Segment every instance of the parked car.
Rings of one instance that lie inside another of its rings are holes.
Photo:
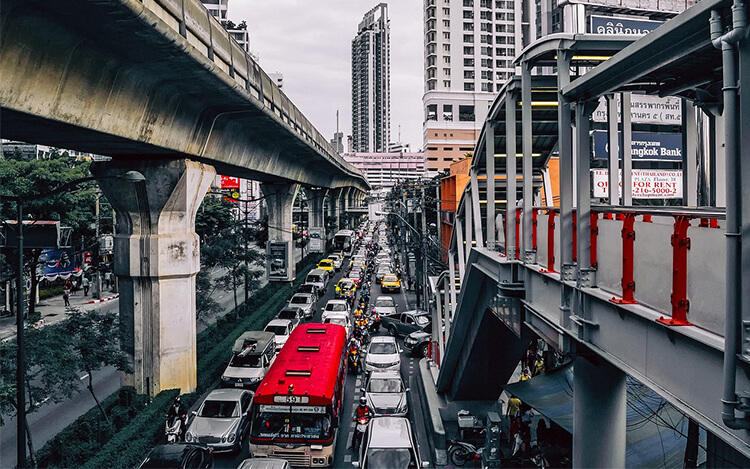
[[[315,312],[316,301],[317,299],[314,294],[306,293],[296,293],[289,299],[288,307],[297,308],[301,308],[303,311],[303,316],[306,318],[312,318]]]
[[[264,331],[275,333],[276,347],[276,352],[280,351],[283,346],[286,342],[293,329],[293,325],[291,321],[286,319],[273,319],[265,327]]]
[[[359,453],[359,460],[352,463],[355,467],[370,468],[379,468],[402,469],[428,467],[429,462],[421,460],[418,444],[408,419],[404,417],[392,417],[376,417],[371,420],[362,438],[362,443]]]
[[[401,283],[399,279],[396,275],[386,275],[382,278],[381,285],[381,291],[385,293],[386,292],[394,292],[398,293],[401,292]]]
[[[375,301],[374,308],[373,308],[378,314],[381,318],[395,315],[397,312],[397,305],[392,297],[388,296],[378,296]]]
[[[187,469],[209,469],[213,467],[214,458],[212,449],[208,445],[200,443],[175,442],[175,443],[156,445],[139,467],[139,469],[160,469],[164,468]]]
[[[294,306],[287,306],[279,311],[275,318],[278,319],[286,319],[291,321],[293,325],[292,329],[296,328],[300,323],[304,320],[305,314],[302,308]]]
[[[184,439],[189,443],[200,442],[210,445],[215,452],[222,451],[235,451],[241,449],[243,439],[249,428],[251,408],[253,393],[247,390],[227,388],[219,388],[210,392],[199,408],[197,412],[193,412],[194,417],[189,425]]]
[[[393,337],[404,337],[415,331],[420,331],[431,332],[431,316],[427,312],[419,310],[412,310],[399,313],[389,317],[388,316],[380,318],[382,322],[381,326],[387,330]]]
[[[394,337],[384,336],[373,336],[368,347],[365,357],[365,371],[369,373],[376,370],[390,370],[399,371],[401,362],[400,359],[400,349]]]
[[[362,390],[375,416],[406,416],[408,412],[409,407],[406,393],[411,390],[405,386],[399,371],[373,371],[370,375],[365,386]]]

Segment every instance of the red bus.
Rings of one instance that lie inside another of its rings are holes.
[[[259,386],[253,399],[250,441],[250,452],[255,457],[274,457],[288,460],[292,466],[323,467],[333,465],[335,443],[339,428],[339,419],[343,404],[343,391],[346,373],[346,331],[341,325],[309,323],[300,325],[295,328]]]

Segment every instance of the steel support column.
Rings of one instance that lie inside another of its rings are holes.
[[[523,161],[522,165],[523,179],[523,212],[522,221],[523,225],[522,234],[523,263],[535,263],[535,254],[532,249],[532,228],[531,224],[532,220],[533,195],[532,144],[533,140],[532,119],[532,101],[531,64],[525,62],[521,64],[522,72],[522,121]]]
[[[517,181],[516,174],[517,170],[516,159],[517,146],[516,135],[516,114],[517,100],[514,93],[509,92],[506,96],[506,193],[505,236],[505,253],[507,258],[511,259],[515,257],[515,249],[516,241],[514,224],[517,202]]]
[[[682,145],[683,149],[682,162],[682,169],[683,205],[690,206],[696,206],[698,198],[697,195],[698,186],[697,167],[697,150],[698,134],[696,114],[696,109],[692,102],[682,98]]]
[[[617,104],[615,94],[606,94],[608,127],[608,142],[609,146],[608,157],[608,205],[620,205],[619,200],[619,142],[618,127]]]
[[[580,286],[590,287],[595,285],[591,259],[591,202],[590,163],[590,140],[589,136],[590,118],[593,106],[589,103],[580,102],[576,104],[576,129],[577,135],[576,139],[577,147],[576,153],[577,175],[577,254],[578,278]]]
[[[463,281],[465,269],[466,269],[465,258],[465,248],[463,223],[457,216],[454,223],[454,230],[456,234],[456,239],[457,243],[456,250],[458,255],[459,271],[459,278]]]
[[[622,147],[623,148],[622,155],[622,204],[628,206],[632,206],[632,137],[631,114],[631,95],[628,91],[621,94]]]
[[[564,279],[571,280],[574,274],[575,264],[573,257],[573,217],[574,197],[573,193],[574,181],[574,166],[571,109],[571,104],[558,94],[558,140],[560,175],[559,185],[560,201],[559,242],[560,262],[560,270]],[[558,90],[570,84],[570,63],[573,53],[566,50],[558,50],[557,57],[558,76],[557,74]],[[567,301],[563,298],[563,305]]]
[[[479,193],[477,171],[476,169],[472,169],[470,178],[471,190],[471,206],[473,221],[474,233],[474,237],[477,247],[483,247],[484,245],[483,239],[482,220],[479,199]],[[488,227],[491,225],[488,218]]]
[[[486,174],[486,231],[485,242],[488,247],[494,246],[495,241],[495,216],[496,212],[495,207],[495,135],[493,121],[487,121],[485,128],[485,150],[486,166],[485,170]]]

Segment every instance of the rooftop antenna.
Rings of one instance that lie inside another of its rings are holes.
[[[339,110],[337,110],[336,113],[336,132],[338,135],[339,131]]]

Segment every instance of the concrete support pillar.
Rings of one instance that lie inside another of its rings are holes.
[[[340,206],[340,197],[341,189],[334,189],[329,192],[328,196],[329,204],[329,215],[332,219],[331,231],[334,233],[340,228],[340,215],[341,211]]]
[[[120,317],[126,332],[122,345],[132,361],[134,373],[125,378],[125,384],[134,386],[137,392],[155,395],[165,389],[180,388],[182,393],[194,391],[197,385],[195,276],[200,269],[199,239],[195,232],[195,215],[215,175],[214,167],[183,159],[121,160],[92,165],[92,173],[98,177],[120,174],[130,170],[138,170],[147,180],[130,188],[113,179],[100,179],[100,187],[111,202],[116,212],[118,232],[115,238],[115,273],[119,282],[120,300]]]
[[[325,227],[324,204],[325,199],[329,189],[321,188],[309,188],[305,190],[308,203],[308,223],[309,227],[323,227],[325,236]]]
[[[351,187],[346,187],[341,189],[340,188],[339,199],[339,229],[347,229],[349,225],[349,194],[351,191]]]
[[[282,282],[291,281],[295,278],[295,266],[293,249],[292,216],[294,200],[301,185],[294,183],[274,182],[274,183],[261,183],[261,191],[263,192],[268,210],[268,238],[267,253],[269,257],[269,280]],[[283,251],[282,243],[286,245],[285,251]]]
[[[626,445],[626,374],[603,360],[597,360],[596,365],[584,357],[576,357],[574,364],[574,421],[573,444],[573,467],[578,468],[605,467],[625,467],[626,459],[625,453]]]

